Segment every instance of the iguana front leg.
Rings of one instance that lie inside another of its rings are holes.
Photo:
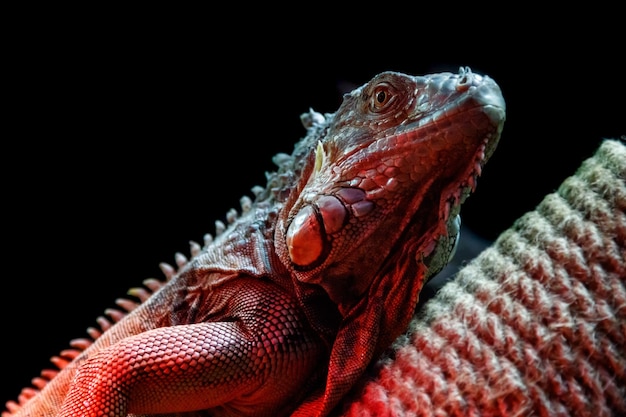
[[[125,416],[129,414],[157,414],[214,409],[236,413],[277,416],[276,404],[284,403],[285,398],[298,398],[297,392],[314,373],[315,366],[322,360],[323,348],[320,341],[306,324],[304,317],[290,295],[274,285],[258,279],[243,278],[231,282],[228,288],[220,289],[220,304],[226,307],[218,321],[214,321],[158,328],[125,338],[77,364],[79,368],[60,412],[60,417],[91,416]],[[235,304],[234,296],[240,297]]]

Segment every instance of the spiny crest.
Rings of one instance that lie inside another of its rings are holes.
[[[315,154],[315,150],[319,141],[325,137],[329,126],[333,118],[332,114],[321,114],[309,108],[309,112],[302,114],[300,118],[303,125],[308,133],[300,141],[295,144],[292,154],[280,153],[275,155],[271,161],[279,168],[274,172],[266,172],[267,184],[265,188],[258,186],[253,188],[253,192],[257,199],[255,203],[267,202],[268,203],[285,201],[293,188],[297,183],[306,164]]]
[[[240,214],[232,207],[225,215],[226,224],[220,220],[215,221],[215,235],[208,233],[203,236],[203,246],[191,240],[190,245],[191,258],[195,257],[214,243],[215,239],[227,233],[228,227],[236,223],[238,219],[252,211],[255,205],[265,205],[285,201],[297,181],[308,159],[312,156],[320,138],[324,138],[333,114],[322,115],[310,109],[309,112],[301,115],[301,121],[308,133],[296,144],[292,154],[280,153],[275,155],[272,160],[278,169],[273,172],[266,172],[267,183],[265,187],[256,185],[251,189],[254,199],[244,195],[240,200]],[[88,337],[75,339],[70,342],[70,349],[66,349],[49,359],[56,369],[44,369],[38,377],[33,378],[31,387],[24,387],[17,401],[9,401],[6,405],[8,412],[3,412],[2,417],[8,417],[19,410],[25,402],[36,395],[63,369],[75,358],[88,348],[105,332],[148,299],[176,275],[190,260],[181,253],[175,253],[175,266],[163,262],[159,266],[164,276],[163,280],[154,278],[144,279],[142,287],[134,287],[128,290],[128,294],[136,299],[120,298],[114,301],[118,308],[107,308],[103,315],[96,319],[97,326],[89,327],[87,331]]]
[[[274,172],[266,172],[267,183],[265,187],[255,185],[251,190],[255,200],[243,195],[240,200],[240,214],[232,207],[225,215],[226,224],[220,220],[215,221],[215,235],[208,233],[203,236],[203,245],[190,241],[190,253],[192,259],[208,248],[218,238],[228,232],[228,227],[236,223],[238,219],[252,211],[255,205],[265,205],[285,201],[298,179],[308,159],[312,156],[320,138],[324,137],[333,114],[322,115],[310,109],[309,112],[301,115],[301,120],[308,134],[296,144],[291,155],[283,153],[276,154],[271,161],[279,168]],[[165,279],[148,278],[142,282],[143,286],[130,288],[127,293],[136,299],[120,298],[114,301],[118,308],[109,308],[104,311],[104,315],[96,319],[97,326],[87,328],[88,337],[74,339],[70,341],[70,349],[65,349],[50,359],[55,369],[45,369],[31,381],[34,386],[23,388],[16,401],[9,401],[6,405],[8,412],[3,412],[1,417],[9,417],[16,412],[31,398],[37,395],[51,380],[75,358],[88,348],[105,332],[147,300],[177,274],[190,260],[180,252],[174,254],[175,266],[164,262],[159,265]]]
[[[23,388],[16,401],[9,401],[6,405],[8,412],[3,412],[1,417],[8,417],[17,412],[28,400],[36,395],[62,370],[74,359],[93,344],[99,337],[116,323],[120,321],[128,314],[149,298],[176,275],[178,271],[188,263],[188,258],[181,253],[175,253],[175,267],[167,263],[161,263],[159,266],[164,275],[165,279],[161,280],[154,278],[150,278],[143,281],[144,287],[135,287],[128,290],[128,294],[138,299],[138,301],[126,298],[120,298],[114,301],[119,308],[109,308],[105,310],[104,315],[97,318],[98,327],[90,327],[86,330],[89,337],[74,339],[70,341],[70,349],[66,349],[49,359],[55,368],[42,370],[39,376],[32,379],[33,386]],[[191,241],[190,246],[190,252],[192,256],[197,256],[202,250],[198,243]],[[210,235],[205,235],[205,246],[209,244],[212,239]]]

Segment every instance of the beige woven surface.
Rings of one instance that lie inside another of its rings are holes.
[[[626,416],[626,145],[618,140],[604,140],[592,157],[584,161],[576,173],[564,181],[556,193],[547,195],[535,210],[524,215],[492,245],[466,266],[429,301],[414,319],[408,332],[396,342],[391,356],[378,361],[372,373],[343,405],[344,416]]]

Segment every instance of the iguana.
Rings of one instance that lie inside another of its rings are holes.
[[[268,173],[266,188],[254,187],[255,198],[243,197],[241,211],[227,213],[228,226],[218,221],[214,238],[208,234],[203,246],[192,242],[190,259],[177,255],[177,268],[163,264],[165,281],[147,280],[143,288],[130,290],[140,301],[118,300],[120,309],[109,311],[110,319],[99,319],[103,331],[91,330],[91,338],[73,340],[72,347],[53,360],[59,369],[44,371],[16,402],[9,402],[3,416],[243,416],[327,416],[363,373],[371,360],[381,353],[408,327],[423,284],[448,262],[458,238],[460,205],[474,188],[481,169],[496,147],[505,119],[505,103],[499,87],[493,80],[462,67],[459,72],[416,76],[387,71],[346,95],[336,113],[323,115],[312,110],[300,116],[307,132],[290,154],[275,155],[276,172]]]

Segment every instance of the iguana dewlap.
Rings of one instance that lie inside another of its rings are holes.
[[[177,258],[178,269],[164,265],[166,282],[146,281],[147,288],[131,290],[141,303],[120,300],[121,311],[111,311],[111,320],[101,320],[102,332],[92,332],[92,339],[79,339],[55,361],[62,369],[44,372],[34,383],[37,388],[26,388],[17,402],[9,402],[3,416],[115,416],[138,415],[180,416],[326,416],[363,374],[369,363],[406,329],[424,282],[447,263],[457,240],[460,205],[474,188],[481,169],[496,147],[505,118],[505,104],[497,83],[466,68],[454,73],[414,76],[386,71],[347,95],[335,114],[306,113],[301,117],[308,133],[295,146],[292,155],[276,155],[277,172],[269,174],[266,188],[255,187],[255,202],[243,197],[241,214],[229,213],[227,227],[219,223],[215,239],[208,237],[203,248],[193,243],[191,259]]]

